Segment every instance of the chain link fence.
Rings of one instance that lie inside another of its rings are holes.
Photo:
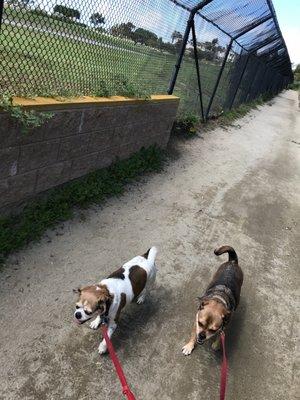
[[[273,95],[285,88],[293,79],[289,55],[277,21],[271,0],[207,0],[201,1],[185,0],[0,0],[1,19],[0,54],[0,93],[19,96],[67,96],[90,95],[107,97],[112,95],[135,96],[147,96],[151,94],[175,94],[181,97],[181,110],[199,114],[203,120],[243,103],[252,100],[265,93]]]

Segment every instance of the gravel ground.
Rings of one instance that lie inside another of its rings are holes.
[[[157,284],[143,306],[131,305],[123,314],[120,325],[114,337],[115,346],[137,399],[149,400],[218,399],[220,355],[207,347],[198,347],[190,357],[184,357],[180,350],[189,335],[196,308],[195,296],[200,295],[221,261],[213,255],[213,249],[222,244],[229,244],[236,248],[245,277],[241,301],[227,334],[228,357],[230,366],[228,400],[296,400],[299,369],[296,341],[299,324],[297,317],[297,290],[299,286],[300,144],[300,117],[296,91],[287,91],[226,129],[219,128],[189,141],[173,140],[170,144],[172,159],[162,173],[145,177],[138,184],[130,186],[124,197],[111,199],[102,207],[95,207],[79,212],[73,220],[47,233],[41,241],[12,256],[0,272],[0,366],[0,398],[6,400],[93,399],[114,400],[123,398],[109,357],[96,354],[100,335],[87,326],[77,327],[72,322],[74,302],[73,287],[99,280],[124,262],[155,244],[159,248]]]

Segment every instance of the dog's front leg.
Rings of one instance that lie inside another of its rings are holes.
[[[220,350],[221,346],[220,340],[220,336],[218,334],[218,336],[213,342],[211,345],[211,348],[215,351],[216,351]]]
[[[99,328],[101,322],[101,318],[99,314],[95,319],[95,320],[90,323],[91,330],[92,329],[96,329],[94,330],[98,329],[98,326]]]
[[[197,341],[196,324],[194,324],[191,335],[189,342],[182,348],[182,353],[185,355],[190,355],[192,352],[195,346]]]
[[[115,321],[114,320],[110,320],[108,325],[107,332],[109,338],[111,338],[112,335],[117,327],[117,325]],[[103,354],[106,353],[107,349],[107,345],[105,339],[103,339],[98,348],[98,350],[99,354]]]

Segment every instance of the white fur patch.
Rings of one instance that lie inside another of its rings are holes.
[[[127,262],[122,266],[124,270],[123,274],[125,279],[108,278],[101,281],[100,284],[106,286],[108,290],[113,296],[113,301],[110,307],[108,316],[110,320],[114,320],[120,305],[121,299],[121,295],[123,292],[126,296],[126,306],[133,301],[134,295],[131,282],[129,278],[129,275],[131,267],[136,265],[142,268],[146,271],[147,275],[147,281],[144,290],[141,294],[141,300],[144,301],[145,293],[149,287],[154,283],[156,275],[156,271],[155,258],[157,251],[156,247],[152,247],[149,253],[148,260],[142,256],[137,256]]]

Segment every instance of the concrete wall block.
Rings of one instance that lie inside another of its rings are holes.
[[[152,104],[150,110],[149,108],[149,113],[151,116],[151,120],[158,120],[175,119],[177,111],[177,105],[173,103],[164,103],[160,104]]]
[[[52,118],[46,121],[40,126],[30,130],[26,133],[22,133],[22,127],[17,120],[13,118],[7,113],[0,113],[0,146],[3,147],[13,146],[25,144],[34,143],[45,140],[73,135],[78,133],[82,117],[82,111],[76,110],[72,111],[62,111],[56,112]]]
[[[169,141],[170,137],[170,132],[166,131],[165,134],[161,134],[157,136],[152,137],[151,140],[152,140],[152,144],[155,144],[161,148],[165,149]]]
[[[82,176],[98,168],[98,153],[93,153],[95,154],[89,154],[86,156],[76,159],[72,162],[72,165],[70,173],[70,179],[74,179]]]
[[[16,175],[18,170],[18,169],[19,147],[8,147],[6,148],[0,149],[0,178],[3,178]]]
[[[32,171],[27,173],[7,178],[0,181],[0,208],[6,205],[19,202],[27,198],[33,194],[36,182],[36,171]]]
[[[59,153],[58,157],[58,161],[69,160],[85,155],[89,152],[90,134],[78,134],[78,135],[62,139],[61,141]]]
[[[43,137],[41,130],[37,130],[33,131],[31,130],[27,133],[22,132],[22,127],[17,120],[13,118],[7,113],[0,112],[0,147],[3,148],[13,146],[41,141]]]
[[[134,125],[123,125],[125,126],[115,128],[114,133],[113,140],[114,146],[122,146],[129,143],[134,142],[136,138],[136,132],[138,131],[138,127]]]
[[[44,126],[34,129],[24,136],[17,121],[13,120],[7,113],[0,113],[0,209],[18,203],[46,190],[87,174],[94,170],[107,167],[119,159],[128,158],[143,147],[147,148],[154,144],[164,148],[168,142],[172,125],[179,104],[174,102],[166,103],[141,102],[143,103],[127,103],[119,105],[113,104],[101,106],[96,105],[70,109],[56,110],[53,118],[45,122]]]
[[[110,147],[114,140],[114,130],[113,128],[109,128],[100,131],[91,133],[90,137],[89,148],[88,152],[102,151],[107,148]]]
[[[119,146],[113,146],[108,149],[108,150],[101,152],[98,153],[97,162],[97,168],[101,169],[109,166],[115,162],[119,156]]]
[[[139,150],[143,147],[148,147],[150,146],[145,143],[137,142],[133,142],[135,143],[130,143],[122,146],[119,148],[118,157],[120,159],[125,159],[129,157]]]
[[[83,115],[83,110],[73,110],[71,111],[57,111],[51,119],[47,120],[42,128],[43,134],[43,139],[46,140],[56,138],[65,137],[78,134],[82,123]],[[36,129],[40,130],[39,128]]]
[[[31,170],[50,165],[54,164],[57,160],[60,142],[60,140],[50,140],[52,141],[47,141],[21,146],[19,162],[18,172],[21,173]]]
[[[144,103],[140,104],[132,105],[130,109],[128,109],[127,122],[128,126],[130,124],[143,124],[149,122],[151,119],[151,112],[149,112],[151,108],[151,107],[150,103]]]
[[[60,162],[50,166],[42,168],[38,171],[36,188],[35,189],[36,193],[44,191],[48,189],[66,182],[70,179],[70,174],[72,162],[70,161],[66,161],[64,162]]]
[[[126,125],[126,120],[128,113],[128,106],[121,107],[117,106],[106,106],[108,107],[94,108],[90,108],[84,111],[83,121],[81,127],[81,133],[91,132],[100,130],[109,129],[112,127],[119,126],[125,123]]]

